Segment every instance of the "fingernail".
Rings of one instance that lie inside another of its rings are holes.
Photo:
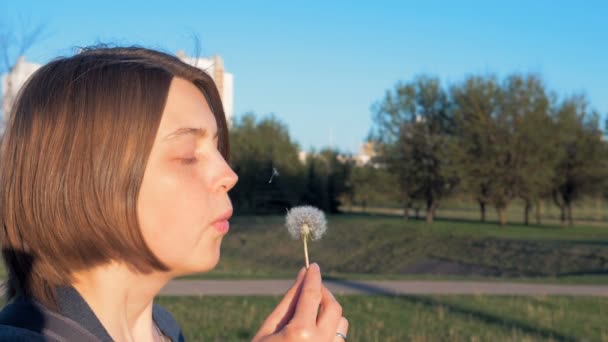
[[[316,263],[312,263],[311,266],[312,267],[316,267],[320,272],[320,266],[315,262]]]

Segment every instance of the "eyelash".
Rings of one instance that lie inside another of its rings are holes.
[[[193,164],[197,162],[199,160],[196,158],[185,158],[181,160],[181,163],[187,165]]]
[[[183,158],[180,160],[181,164],[186,165],[190,165],[195,164],[198,160],[198,158],[194,157],[190,158]],[[219,145],[217,141],[216,142],[215,147],[218,151],[219,149]]]

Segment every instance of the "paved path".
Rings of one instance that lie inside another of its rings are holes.
[[[608,285],[574,285],[486,282],[450,281],[358,281],[336,280],[324,280],[324,284],[335,294],[361,294],[384,295],[402,294],[411,295],[460,294],[517,295],[561,295],[584,296],[608,296]],[[281,295],[292,285],[292,280],[176,280],[168,284],[161,292],[161,295],[191,295],[195,296],[208,295]]]

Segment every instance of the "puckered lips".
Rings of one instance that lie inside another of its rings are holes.
[[[219,232],[223,234],[226,234],[229,230],[229,220],[232,216],[233,212],[233,208],[231,208],[219,216],[212,222],[212,226]]]

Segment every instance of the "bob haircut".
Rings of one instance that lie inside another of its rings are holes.
[[[13,107],[1,142],[0,157],[0,214],[2,255],[8,271],[6,296],[9,301],[19,295],[28,296],[52,309],[57,309],[55,288],[73,283],[73,273],[113,261],[123,262],[137,272],[167,271],[168,267],[157,258],[145,243],[136,214],[138,196],[148,159],[163,113],[171,81],[175,77],[190,81],[203,93],[216,119],[220,152],[228,161],[229,151],[227,125],[219,93],[212,78],[205,72],[165,53],[138,47],[97,47],[84,49],[74,56],[56,59],[36,71],[23,87]]]

